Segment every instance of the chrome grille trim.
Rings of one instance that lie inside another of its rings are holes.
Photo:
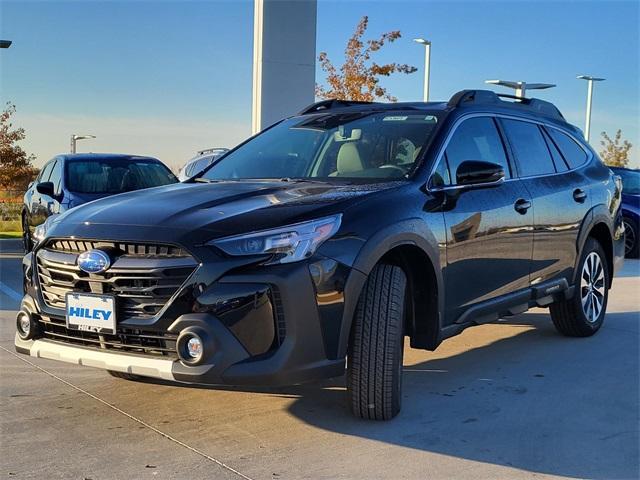
[[[43,248],[37,251],[36,258],[38,282],[44,301],[49,307],[65,309],[65,295],[70,292],[81,293],[107,294],[116,296],[117,314],[120,320],[128,318],[151,318],[159,313],[195,270],[197,266],[196,260],[177,247],[162,245],[146,245],[130,244],[137,253],[130,255],[121,249],[113,251],[114,260],[112,266],[105,272],[98,274],[89,274],[80,270],[76,264],[77,257],[82,251],[71,253],[67,244],[87,244],[94,247],[111,248],[119,243],[111,242],[64,240],[51,241]],[[158,252],[179,252],[183,253],[160,256]],[[66,249],[62,251],[53,249],[59,246]],[[156,252],[155,256],[148,252]]]

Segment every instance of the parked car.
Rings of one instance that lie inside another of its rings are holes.
[[[214,148],[208,149],[197,152],[196,156],[189,160],[179,172],[178,178],[181,182],[193,177],[204,170],[207,167],[217,158],[226,153],[230,149],[221,147]]]
[[[611,170],[621,177],[623,186],[622,197],[622,210],[623,220],[625,227],[625,253],[628,258],[638,258],[640,249],[639,245],[640,225],[640,170],[616,167],[612,167]]]
[[[355,416],[371,419],[390,419],[400,411],[404,338],[408,336],[411,347],[430,350],[467,328],[523,312],[532,307],[549,307],[552,321],[562,335],[587,338],[603,326],[611,282],[624,254],[620,180],[600,160],[577,128],[568,124],[553,104],[532,98],[513,103],[485,90],[466,90],[441,103],[370,103],[323,101],[271,127],[227,153],[196,178],[180,184],[98,200],[67,212],[51,223],[45,237],[25,260],[28,287],[17,320],[16,351],[25,354],[103,368],[122,378],[152,377],[192,384],[287,385],[346,374],[348,402]]]
[[[43,224],[49,216],[59,214],[69,209],[90,201],[119,193],[176,183],[177,179],[165,165],[155,158],[121,154],[91,154],[64,154],[56,156],[45,164],[35,181],[30,184],[24,196],[22,212],[23,243],[27,252],[33,247],[33,235],[36,227]]]

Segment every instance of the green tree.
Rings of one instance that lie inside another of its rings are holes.
[[[29,155],[17,144],[26,137],[24,128],[15,128],[11,122],[11,117],[15,113],[16,109],[15,105],[8,101],[4,110],[0,115],[0,187],[9,190],[24,190],[29,182],[33,180],[38,171],[31,163],[36,159],[33,154]]]
[[[630,142],[626,140],[622,140],[622,133],[620,129],[618,129],[613,139],[604,131],[601,134],[603,138],[600,142],[603,148],[600,152],[600,157],[606,165],[614,167],[626,167],[629,162],[629,152],[632,146]]]
[[[348,41],[345,51],[345,63],[338,68],[330,60],[326,52],[321,52],[319,56],[320,66],[326,74],[326,86],[316,84],[316,97],[323,99],[335,99],[361,101],[372,101],[381,98],[391,101],[397,101],[395,97],[389,94],[386,89],[379,84],[380,77],[387,77],[394,73],[410,74],[416,71],[416,67],[405,64],[392,63],[381,65],[371,60],[372,54],[380,50],[387,42],[391,43],[401,37],[400,31],[391,31],[382,35],[376,40],[361,40],[368,26],[368,17],[364,16],[359,22],[353,35]]]

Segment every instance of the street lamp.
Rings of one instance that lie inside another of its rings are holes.
[[[555,84],[535,83],[529,83],[522,81],[514,81],[492,80],[486,80],[485,83],[490,84],[503,86],[509,88],[515,89],[515,96],[518,98],[525,98],[527,88],[528,89],[545,89],[552,88],[556,86]]]
[[[90,139],[96,138],[96,136],[94,135],[77,135],[75,134],[71,136],[71,143],[70,141],[71,147],[71,153],[74,154],[76,153],[76,144],[77,140]]]
[[[0,48],[8,48],[11,46],[12,42],[13,41],[7,40],[0,40]]]
[[[425,70],[424,75],[423,98],[424,102],[429,102],[429,94],[430,72],[430,58],[431,42],[423,38],[416,38],[412,40],[419,44],[424,45],[425,49]]]
[[[590,136],[591,110],[592,110],[593,83],[597,81],[603,81],[606,79],[602,78],[595,77],[588,75],[580,75],[576,77],[579,79],[588,80],[587,105],[586,111],[585,128],[585,137],[588,143],[589,142]]]

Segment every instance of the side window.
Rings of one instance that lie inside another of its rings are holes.
[[[49,181],[50,176],[52,168],[55,163],[55,160],[51,160],[53,161],[48,162],[43,168],[39,176],[38,177],[38,183],[41,183]]]
[[[50,176],[49,181],[53,183],[54,187],[54,193],[58,196],[61,192],[62,168],[62,161],[57,161],[54,166]]]
[[[577,144],[571,137],[554,128],[546,128],[547,131],[553,140],[571,169],[577,168],[586,162],[588,157],[584,149]]]
[[[556,170],[548,148],[537,124],[522,121],[507,119],[500,119],[503,125],[517,161],[519,176],[524,177],[554,173]]]
[[[449,172],[453,183],[455,183],[457,169],[462,162],[471,160],[492,162],[504,166],[505,178],[510,178],[510,170],[503,144],[493,118],[489,117],[476,117],[464,121],[456,129],[446,149],[445,153],[449,168]]]
[[[546,131],[543,127],[542,131],[548,148],[550,152],[557,172],[563,172],[569,170],[569,168],[563,157],[558,149],[546,132]]]

